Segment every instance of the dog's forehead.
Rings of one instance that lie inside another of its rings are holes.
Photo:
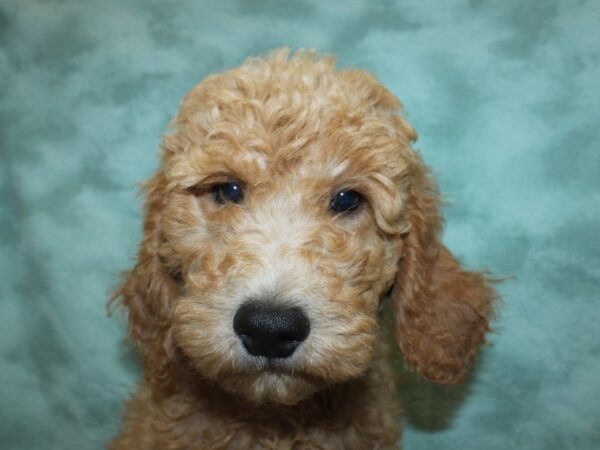
[[[262,179],[273,178],[351,178],[381,175],[392,178],[403,172],[407,162],[399,142],[389,124],[377,118],[341,110],[333,111],[324,111],[309,118],[299,114],[284,124],[269,117],[253,117],[247,113],[233,121],[231,117],[226,117],[209,132],[203,140],[194,144],[188,154],[189,159],[195,163],[189,165],[207,175],[214,173],[226,173],[246,181],[258,182]]]
[[[214,173],[226,173],[248,181],[258,182],[263,178],[296,176],[317,178],[356,177],[382,174],[388,178],[398,178],[405,170],[410,154],[410,146],[396,114],[400,103],[372,77],[360,71],[336,71],[330,62],[301,61],[281,63],[260,60],[257,65],[247,64],[232,71],[210,77],[202,82],[185,97],[175,122],[177,133],[166,138],[167,147],[184,149],[172,162],[188,168],[176,171],[193,170],[199,178]]]

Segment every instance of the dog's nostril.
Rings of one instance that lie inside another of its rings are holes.
[[[241,306],[236,313],[233,323],[234,330],[249,353],[255,356],[264,356],[272,358],[286,358],[292,355],[296,349],[307,337],[310,331],[310,322],[300,308],[296,307],[284,308],[257,302],[248,302]]]

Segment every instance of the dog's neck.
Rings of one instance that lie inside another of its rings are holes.
[[[373,442],[394,442],[399,436],[398,411],[389,397],[394,388],[386,367],[377,366],[367,371],[362,377],[343,383],[333,385],[314,394],[295,405],[255,405],[194,374],[188,367],[179,382],[165,390],[153,385],[146,390],[155,405],[154,411],[161,416],[159,422],[165,423],[165,419],[174,424],[173,428],[165,427],[170,432],[186,430],[185,441],[205,444],[209,442],[215,443],[201,448],[244,448],[246,440],[254,442],[280,442],[282,446],[297,434],[302,435],[310,449],[311,436],[317,443],[325,434],[339,442],[339,448],[371,448]],[[354,444],[360,434],[360,444]]]

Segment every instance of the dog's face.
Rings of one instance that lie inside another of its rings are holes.
[[[302,56],[288,60],[284,53],[268,60],[253,60],[231,72],[208,78],[186,96],[163,147],[163,164],[149,185],[145,237],[137,269],[145,287],[128,287],[146,298],[142,307],[128,295],[127,286],[120,291],[129,306],[133,338],[150,344],[160,336],[163,348],[178,348],[198,375],[252,401],[292,404],[329,385],[358,377],[366,371],[374,356],[378,333],[377,316],[382,298],[397,278],[401,259],[419,262],[411,252],[407,234],[427,218],[428,211],[414,212],[415,177],[424,176],[421,161],[409,147],[415,133],[398,114],[398,101],[369,75],[355,71],[335,71],[331,61]],[[160,326],[150,336],[142,329],[159,322]],[[412,284],[419,283],[418,277],[407,272]],[[151,361],[155,349],[145,355]],[[436,224],[430,232],[435,240]]]
[[[182,295],[174,310],[175,340],[200,373],[251,399],[293,403],[325,385],[361,375],[371,361],[377,337],[377,313],[381,297],[393,282],[403,243],[398,234],[407,229],[402,181],[406,178],[406,142],[387,116],[363,99],[357,106],[354,80],[345,80],[332,74],[321,80],[322,86],[314,86],[316,74],[290,70],[257,80],[243,71],[226,74],[198,88],[204,100],[197,101],[198,90],[183,105],[188,121],[171,140],[173,147],[179,146],[184,127],[196,127],[186,149],[176,147],[168,159],[164,174],[171,188],[162,213],[162,256],[181,271]],[[301,76],[313,77],[303,82]],[[282,322],[286,324],[252,322]]]

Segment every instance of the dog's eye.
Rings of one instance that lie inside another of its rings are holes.
[[[358,192],[354,190],[343,190],[336,193],[333,197],[330,203],[331,210],[337,213],[345,213],[355,211],[363,204],[365,200],[363,196]]]
[[[213,196],[215,201],[220,204],[224,204],[227,202],[239,203],[243,200],[244,194],[243,189],[239,182],[232,181],[232,182],[220,183],[213,186]]]

